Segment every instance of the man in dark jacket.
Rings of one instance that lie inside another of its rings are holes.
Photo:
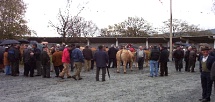
[[[24,49],[23,55],[24,67],[24,76],[28,76],[29,74],[30,71],[30,77],[33,77],[34,75],[34,67],[36,63],[36,58],[35,58],[33,49],[29,46],[27,47],[29,48]]]
[[[175,61],[175,65],[176,71],[181,71],[182,65],[181,67],[182,63],[181,65],[184,55],[184,54],[180,47],[181,46],[177,46],[177,49],[173,52],[173,56]]]
[[[98,47],[99,49],[100,50],[96,52],[94,56],[94,61],[95,59],[97,68],[96,70],[96,81],[99,81],[99,74],[101,68],[102,70],[102,81],[106,81],[105,80],[106,69],[108,61],[108,56],[106,52],[104,51],[103,50],[103,46],[102,45]]]
[[[48,48],[47,47],[43,47],[43,50],[41,54],[41,62],[43,70],[42,69],[43,78],[50,78],[50,58],[48,54],[47,53]]]
[[[211,93],[212,89],[212,84],[213,82],[210,77],[210,73],[213,62],[214,64],[215,58],[213,56],[209,55],[209,49],[208,47],[204,47],[203,49],[202,47],[202,53],[203,55],[200,60],[201,60],[201,64],[200,69],[201,73],[201,77],[202,93],[202,98],[199,100],[202,102],[209,102],[210,100]]]
[[[42,74],[42,68],[40,54],[41,56],[41,50],[37,48],[37,44],[33,44],[32,46],[34,53],[34,55],[36,59],[36,63],[35,67],[37,70],[37,75],[35,76],[41,76]]]
[[[114,44],[112,44],[110,49],[108,50],[109,62],[108,67],[110,68],[111,63],[113,63],[112,68],[116,67],[117,66],[116,63],[116,56],[117,50],[118,49],[114,48]]]
[[[185,60],[185,71],[189,71],[188,72],[190,71],[188,67],[189,67],[189,54],[192,47],[191,46],[187,48],[187,51],[185,51],[184,62]]]
[[[163,75],[168,76],[168,70],[167,63],[169,59],[168,60],[169,56],[169,52],[165,47],[161,46],[160,45],[160,50],[161,52],[159,60],[160,64],[160,76],[165,76]]]
[[[150,56],[149,60],[150,58],[150,76],[148,77],[153,77],[153,76],[157,77],[158,75],[158,61],[160,56],[160,52],[158,48],[156,47],[158,46],[154,46],[152,50],[151,51]]]
[[[85,71],[90,71],[91,65],[91,60],[93,59],[92,50],[88,47],[90,46],[86,46],[84,50],[83,48],[83,53],[85,65]]]
[[[19,65],[19,61],[18,63],[20,57],[19,53],[20,54],[18,49],[18,45],[16,44],[17,45],[13,45],[9,48],[8,53],[8,60],[9,60],[11,65],[11,69],[12,73],[10,74],[13,76],[18,76],[17,69]]]
[[[76,47],[72,52],[72,56],[76,70],[75,76],[74,74],[72,77],[73,79],[77,80],[77,76],[79,81],[80,80],[82,79],[80,75],[82,67],[82,63],[84,63],[84,59],[83,54],[80,49],[80,45],[76,45]]]

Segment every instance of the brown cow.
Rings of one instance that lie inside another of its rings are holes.
[[[129,67],[131,70],[132,72],[132,68],[133,62],[134,54],[132,54],[132,52],[128,50],[124,49],[122,49],[118,51],[116,55],[117,63],[117,73],[121,72],[119,71],[121,63],[122,62],[123,62],[124,72],[125,74],[126,72],[126,64],[129,63]]]

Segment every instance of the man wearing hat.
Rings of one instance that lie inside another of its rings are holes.
[[[212,81],[210,77],[210,73],[212,65],[215,60],[215,58],[213,56],[209,55],[209,49],[208,47],[204,47],[200,50],[202,51],[202,56],[200,58],[201,63],[200,66],[201,77],[202,93],[202,98],[198,100],[200,101],[203,102],[209,102],[210,100],[211,93],[212,89]]]

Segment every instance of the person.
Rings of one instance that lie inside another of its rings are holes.
[[[18,76],[17,69],[18,67],[16,66],[20,66],[18,64],[19,59],[19,55],[18,44],[14,44],[16,45],[12,45],[8,50],[8,58],[10,63],[11,69],[11,76]]]
[[[103,47],[101,44],[98,48],[99,50],[95,53],[94,58],[95,63],[96,61],[96,68],[97,66],[96,73],[96,81],[99,81],[99,74],[101,68],[102,70],[102,81],[105,81],[106,68],[108,63],[108,56],[106,52],[104,50],[103,52]]]
[[[82,63],[84,63],[84,59],[83,54],[80,49],[80,45],[76,45],[76,47],[72,52],[72,56],[76,70],[75,75],[72,76],[73,79],[78,80],[76,79],[81,80],[83,79],[81,77],[80,74],[82,67]]]
[[[72,58],[72,52],[75,48],[75,44],[71,44],[70,57],[70,61],[71,67],[70,65],[71,69],[71,72],[73,72],[74,68],[74,62]]]
[[[28,46],[26,50],[25,48],[23,54],[24,68],[24,76],[26,76],[26,78],[29,74],[30,71],[30,77],[34,77],[34,70],[36,63],[36,57],[34,56],[34,52],[31,46]]]
[[[28,51],[29,49],[28,49],[28,45],[26,44],[26,45],[24,45],[24,49],[23,49],[24,76],[28,76],[27,71],[28,70],[28,66],[27,63],[29,59],[27,57],[29,57],[30,56],[30,53]],[[29,54],[28,54],[29,53]]]
[[[38,47],[37,49],[37,45],[35,42],[32,46],[34,52],[33,52],[36,59],[36,65],[34,67],[36,68],[37,72],[36,76],[41,76],[42,74],[42,68],[40,54],[41,56],[41,51]]]
[[[143,66],[145,57],[145,53],[142,46],[139,46],[139,48],[136,53],[138,65],[139,70],[143,70]]]
[[[177,46],[177,49],[173,52],[173,56],[174,58],[176,71],[180,71],[181,72],[182,65],[181,67],[181,65],[184,55],[183,51],[181,50],[180,46]]]
[[[68,45],[68,46],[64,48],[62,58],[62,62],[64,67],[62,71],[59,75],[60,78],[64,79],[64,76],[66,73],[67,77],[68,78],[72,78],[70,74],[69,68],[70,62],[70,53],[69,53],[71,49],[71,45]]]
[[[149,57],[150,61],[150,76],[148,77],[155,77],[153,76],[157,77],[158,75],[158,61],[160,56],[160,52],[157,47],[158,46],[153,46],[153,48],[152,49]]]
[[[83,53],[85,65],[85,71],[90,71],[91,63],[92,58],[93,60],[92,50],[88,47],[90,46],[85,46],[85,49],[83,49]]]
[[[185,52],[184,60],[185,62],[185,71],[189,72],[190,71],[189,68],[189,57],[190,51],[192,48],[190,45]]]
[[[0,47],[0,72],[4,72],[2,73],[6,72],[4,70],[4,60],[3,62],[4,57],[5,47],[4,49],[1,45]]]
[[[53,63],[56,76],[54,77],[59,77],[59,73],[62,72],[63,68],[62,58],[62,54],[63,52],[59,50],[58,46],[56,49],[55,47],[55,51],[52,56],[52,63]]]
[[[160,76],[165,76],[163,75],[168,76],[168,70],[167,63],[169,59],[168,60],[169,56],[169,51],[165,48],[167,47],[161,46],[160,47],[160,51],[161,51],[159,60],[160,64]]]
[[[189,57],[189,64],[188,71],[195,72],[194,70],[195,66],[196,59],[197,55],[194,49],[195,48],[191,48],[190,50]]]
[[[41,57],[42,71],[43,78],[50,78],[50,58],[47,52],[48,48],[49,47],[44,46],[43,49],[43,51],[41,53],[40,57]]]
[[[7,75],[11,75],[11,70],[10,63],[8,59],[8,47],[5,47],[5,50],[3,58],[3,63],[5,67],[5,74]]]
[[[209,102],[210,100],[211,93],[212,89],[212,84],[213,82],[210,77],[210,73],[213,62],[214,64],[215,58],[213,56],[209,55],[209,48],[205,46],[205,48],[204,46],[201,50],[203,55],[201,57],[201,64],[200,68],[201,76],[202,94],[202,98],[198,100],[200,100],[202,102]]]
[[[113,68],[117,66],[116,61],[116,56],[117,50],[114,46],[114,44],[112,44],[110,50],[109,48],[108,53],[109,59],[108,68],[110,68],[111,63],[113,63],[112,65],[112,69]]]

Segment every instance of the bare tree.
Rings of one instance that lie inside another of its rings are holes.
[[[59,9],[58,18],[59,24],[55,24],[51,21],[49,21],[50,26],[54,28],[58,33],[61,37],[62,35],[62,42],[67,43],[67,37],[77,37],[80,35],[77,35],[80,29],[75,29],[79,27],[76,27],[82,18],[78,17],[80,13],[84,10],[85,7],[84,6],[80,8],[79,12],[75,15],[72,16],[70,13],[71,11],[71,6],[72,0],[67,0],[66,8],[65,10]],[[90,2],[85,3],[87,4]]]

